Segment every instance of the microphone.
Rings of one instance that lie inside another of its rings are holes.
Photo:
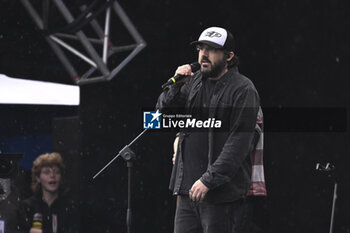
[[[42,222],[43,218],[41,213],[35,213],[33,217],[32,229],[33,228],[38,229],[42,229]]]
[[[178,74],[176,75],[168,80],[168,81],[161,86],[163,89],[168,86],[173,84],[185,78],[187,76],[185,75],[180,75]],[[200,64],[198,62],[194,62],[190,64],[191,70],[193,73],[200,69]]]

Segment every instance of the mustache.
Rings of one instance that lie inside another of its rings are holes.
[[[206,57],[202,57],[201,62],[206,62],[211,63],[211,61]]]

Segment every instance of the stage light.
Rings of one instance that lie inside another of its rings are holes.
[[[80,90],[79,86],[74,85],[70,85],[48,82],[37,81],[14,78],[9,77],[5,75],[0,74],[0,104],[25,104],[48,105],[65,105],[78,106],[80,102]]]

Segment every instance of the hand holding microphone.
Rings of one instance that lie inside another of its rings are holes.
[[[29,233],[42,233],[42,230],[41,229],[31,228]]]
[[[43,218],[41,213],[35,213],[33,217],[33,219],[32,228],[31,228],[29,233],[42,233],[42,222]]]
[[[171,78],[165,83],[162,86],[163,89],[168,86],[180,81],[185,80],[185,78],[189,76],[193,76],[195,71],[199,70],[200,66],[201,65],[197,62],[196,62],[189,64],[178,67],[175,73],[175,76]]]

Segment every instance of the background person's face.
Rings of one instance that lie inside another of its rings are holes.
[[[61,182],[61,173],[60,168],[56,166],[51,166],[53,167],[43,167],[39,176],[38,178],[37,176],[37,181],[41,184],[42,190],[43,192],[56,193],[57,193]]]

